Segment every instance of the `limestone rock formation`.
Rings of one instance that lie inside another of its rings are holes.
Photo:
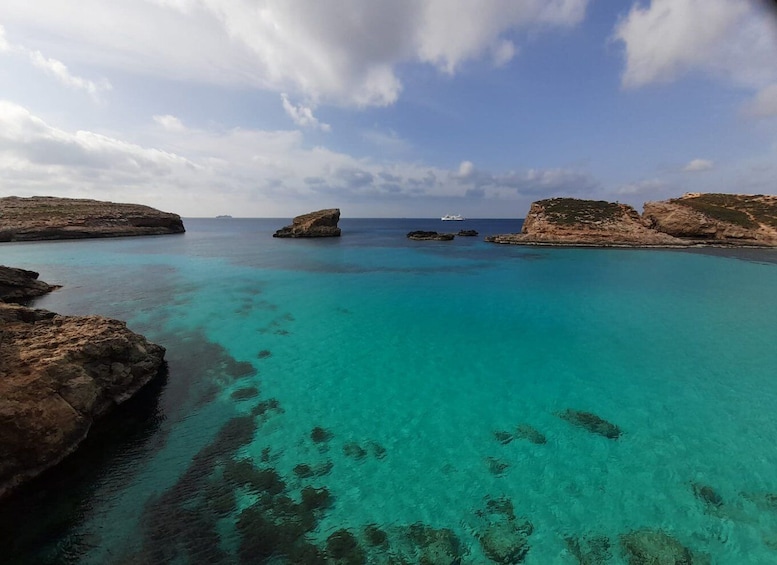
[[[454,239],[454,234],[446,233],[439,233],[435,231],[426,231],[419,230],[415,231],[412,231],[407,234],[407,238],[414,240],[421,241],[427,241],[431,240],[438,241],[449,241]]]
[[[533,203],[523,225],[522,233],[490,236],[485,240],[494,243],[549,245],[618,246],[681,246],[683,243],[668,235],[651,230],[644,225],[638,212],[632,207],[625,204],[567,198],[551,198]]]
[[[272,237],[285,238],[340,237],[341,231],[338,226],[338,222],[340,217],[340,209],[334,209],[329,209],[321,210],[298,216],[293,219],[292,224],[276,231]]]
[[[0,265],[0,302],[25,303],[33,298],[41,296],[59,287],[51,285],[37,279],[39,275],[37,272],[21,269],[8,267]]]
[[[127,400],[158,374],[163,364],[164,348],[149,342],[142,336],[130,331],[123,322],[96,316],[81,317],[60,315],[47,311],[0,303],[0,499],[19,485],[55,465],[78,447],[88,433],[93,423],[117,405]]]
[[[777,196],[769,195],[749,195],[688,193],[679,198],[666,201],[645,203],[643,217],[645,224],[655,230],[679,238],[694,240],[700,243],[716,243],[777,246]]]
[[[22,198],[12,197],[0,198],[0,241],[24,241],[93,238],[181,233],[185,231],[181,218],[177,214],[162,212],[149,207],[135,204],[124,204],[92,200],[49,197],[38,197]]]
[[[689,193],[680,198],[659,202],[649,202],[644,205],[644,213],[641,217],[634,208],[625,204],[568,198],[554,198],[534,202],[525,220],[521,234],[506,234],[486,237],[486,241],[507,244],[540,245],[647,247],[682,247],[704,245],[777,247],[777,196]]]

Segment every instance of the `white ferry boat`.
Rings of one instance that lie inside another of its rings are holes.
[[[441,219],[443,221],[463,221],[464,219],[461,215],[457,214],[453,215],[449,214],[445,214]]]

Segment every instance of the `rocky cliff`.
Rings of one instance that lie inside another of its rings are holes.
[[[497,243],[540,245],[620,246],[660,246],[683,245],[676,238],[650,229],[644,225],[638,212],[632,207],[624,204],[568,198],[554,198],[533,202],[524,222],[521,234],[507,234],[486,237],[486,241]]]
[[[163,212],[149,207],[135,204],[123,204],[93,200],[46,197],[6,197],[0,199],[0,242],[111,237],[145,235],[158,235],[180,233],[185,231],[181,218],[176,214]]]
[[[43,310],[32,309],[7,302],[23,301],[54,287],[37,280],[37,273],[0,266],[0,499],[16,487],[52,467],[76,449],[87,435],[93,423],[133,395],[161,371],[165,350],[128,329],[123,322],[95,316],[62,316]]]
[[[272,237],[285,238],[337,237],[342,234],[338,225],[340,214],[340,209],[326,209],[298,216],[293,219],[292,224],[276,231]]]
[[[687,239],[699,243],[742,245],[777,245],[777,196],[767,195],[746,195],[689,193],[679,198],[666,201],[645,203],[643,217],[644,223],[653,229],[678,238]]]
[[[0,265],[0,302],[6,302],[25,303],[32,299],[43,295],[57,288],[57,286],[50,285],[38,279],[39,273],[32,271],[8,267]]]
[[[486,237],[486,241],[497,243],[536,245],[622,246],[631,247],[683,247],[695,245],[758,246],[777,246],[777,196],[713,194],[701,194],[697,193],[666,201],[646,203],[642,217],[633,207],[624,204],[568,198],[555,198],[534,202],[524,222],[521,234],[507,234]]]

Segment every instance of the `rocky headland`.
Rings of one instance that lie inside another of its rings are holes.
[[[521,233],[490,236],[485,240],[493,243],[535,245],[640,247],[683,247],[703,245],[769,247],[777,246],[777,196],[689,193],[679,198],[666,201],[645,203],[642,216],[630,205],[609,202],[568,198],[555,198],[534,202],[527,215]]]
[[[284,227],[276,231],[272,236],[279,238],[302,238],[325,237],[338,237],[342,234],[338,225],[340,214],[340,210],[336,208],[334,209],[326,209],[308,213],[293,218],[292,224]]]
[[[37,280],[38,273],[0,266],[0,303],[0,500],[17,487],[54,466],[75,450],[86,437],[94,423],[131,397],[159,374],[163,367],[165,350],[128,329],[123,322],[96,316],[63,316],[44,310],[28,308],[11,302],[23,301],[43,293],[45,284],[49,289],[56,288]]]
[[[24,198],[12,196],[0,198],[0,242],[93,238],[172,234],[185,232],[185,228],[179,215],[160,211],[144,205],[115,203],[84,199],[75,199],[52,197],[34,197]]]

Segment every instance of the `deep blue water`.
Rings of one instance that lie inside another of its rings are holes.
[[[64,314],[99,314],[126,319],[131,328],[168,347],[169,375],[106,425],[81,454],[0,511],[0,548],[11,563],[156,563],[311,562],[333,533],[345,528],[354,535],[368,563],[435,562],[490,563],[483,541],[502,525],[512,532],[529,522],[524,564],[579,563],[574,544],[602,549],[589,562],[626,563],[619,536],[643,528],[665,531],[709,563],[777,563],[777,252],[765,250],[678,251],[533,248],[486,244],[483,235],[519,231],[519,220],[345,220],[340,239],[280,240],[269,237],[285,220],[189,219],[183,236],[0,245],[0,263],[39,271],[43,280],[64,286],[35,304]],[[481,237],[442,242],[413,242],[404,233],[416,229],[478,229]],[[593,413],[621,429],[616,440],[571,423],[568,410]],[[369,524],[386,534],[386,542],[371,547],[370,540]]]

